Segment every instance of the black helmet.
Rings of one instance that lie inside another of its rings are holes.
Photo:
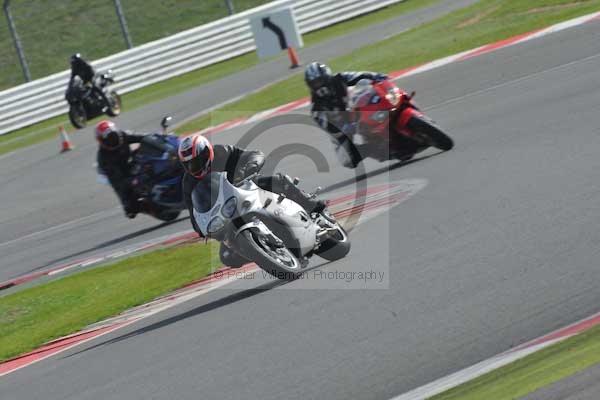
[[[81,55],[80,53],[74,53],[70,58],[71,65],[72,64],[78,62],[82,60]]]
[[[327,86],[330,80],[332,75],[332,71],[327,65],[316,62],[312,62],[312,63],[308,65],[305,71],[305,82],[312,92],[318,92],[322,88]]]

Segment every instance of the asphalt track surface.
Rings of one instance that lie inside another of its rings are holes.
[[[260,399],[387,399],[463,368],[598,311],[600,274],[598,267],[600,210],[597,172],[600,165],[600,22],[596,22],[402,80],[401,86],[418,89],[418,102],[457,140],[456,149],[395,168],[368,161],[369,184],[415,178],[428,180],[428,186],[408,201],[352,232],[353,250],[347,259],[319,267],[323,270],[349,270],[386,262],[390,273],[388,290],[310,290],[311,282],[298,281],[284,285],[269,283],[246,289],[217,290],[117,332],[7,376],[0,381],[0,394],[11,399],[255,398]],[[332,159],[329,173],[318,173],[305,159],[295,156],[282,162],[280,168],[305,178],[305,186],[352,183],[355,172],[337,167]],[[293,139],[332,155],[325,137],[313,128],[289,125],[285,130],[268,131],[254,143],[267,151]],[[244,133],[238,129],[214,136],[220,141],[236,142]],[[75,169],[82,168],[74,152],[63,157]],[[102,193],[90,194],[92,204],[102,204]],[[65,211],[78,213],[78,204],[65,204]],[[117,214],[106,222],[120,224]]]
[[[96,146],[92,139],[92,129],[88,128],[70,136],[78,149],[70,153],[59,155],[57,142],[47,142],[0,157],[0,204],[4,205],[0,210],[0,282],[31,272],[38,271],[137,242],[190,228],[189,221],[163,226],[150,217],[142,216],[133,221],[125,219],[115,196],[109,188],[97,183],[94,167]],[[259,88],[273,81],[297,72],[289,70],[287,58],[283,57],[260,65],[229,77],[130,112],[126,112],[116,120],[125,128],[143,132],[157,130],[161,115],[170,114],[179,121],[224,101]],[[475,2],[475,0],[445,0],[431,6],[317,45],[300,51],[303,60],[326,60],[349,52],[357,48],[434,19],[451,11]]]

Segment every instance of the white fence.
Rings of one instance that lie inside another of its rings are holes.
[[[404,0],[279,0],[251,10],[238,14],[112,55],[92,63],[98,72],[111,68],[115,72],[117,83],[113,86],[121,93],[126,93],[148,85],[244,54],[256,50],[248,19],[255,13],[289,4],[293,7],[301,33],[307,33]],[[0,92],[0,136],[22,127],[30,125],[67,112],[69,107],[64,99],[64,93],[71,71],[65,71]]]

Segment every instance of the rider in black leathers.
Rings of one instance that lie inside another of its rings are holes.
[[[356,130],[356,124],[349,119],[348,106],[348,87],[353,86],[363,79],[379,82],[388,79],[387,75],[381,73],[362,71],[364,72],[344,72],[333,74],[328,66],[314,61],[306,67],[305,74],[305,81],[310,90],[312,106],[311,115],[320,127],[329,133],[337,155],[345,166],[354,168],[363,159],[359,146],[353,145],[350,138]]]
[[[192,225],[195,231],[203,238],[202,232],[196,224],[193,215],[192,192],[200,180],[210,171],[221,172],[226,172],[229,181],[235,183],[260,171],[265,161],[265,156],[261,151],[251,150],[245,150],[235,146],[227,145],[213,145],[204,137],[198,134],[187,137],[181,141],[179,149],[179,158],[186,171],[183,181],[183,196],[190,214]],[[296,202],[310,212],[322,212],[326,206],[325,202],[313,199],[298,188],[289,176],[281,174],[277,174],[272,176],[255,178],[256,184],[263,189],[277,193],[283,193],[288,198]],[[221,260],[223,264],[232,267],[240,267],[249,261],[231,250],[222,244],[220,251]]]
[[[130,132],[118,129],[113,122],[104,120],[98,123],[95,130],[96,138],[99,143],[99,148],[97,154],[98,167],[102,173],[106,175],[109,181],[119,198],[125,211],[125,215],[129,218],[134,218],[140,210],[136,195],[132,187],[132,177],[130,172],[132,167],[130,144],[139,143],[142,141],[143,135],[137,135]]]
[[[97,154],[97,161],[99,170],[106,175],[111,185],[121,201],[125,214],[129,218],[134,218],[140,212],[151,212],[151,206],[140,202],[135,187],[138,177],[132,176],[131,171],[134,164],[132,160],[133,153],[129,145],[143,142],[162,152],[170,151],[169,147],[159,140],[155,140],[152,135],[141,135],[118,129],[113,122],[105,120],[98,123],[95,131],[99,146]],[[153,181],[145,183],[151,184]]]
[[[69,88],[72,87],[77,77],[80,78],[84,86],[91,88],[93,87],[93,80],[95,76],[95,72],[92,66],[82,58],[80,54],[76,53],[70,57],[71,75],[69,83]]]

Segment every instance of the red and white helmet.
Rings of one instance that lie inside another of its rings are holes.
[[[95,131],[96,138],[100,145],[102,147],[108,150],[113,150],[119,147],[123,144],[124,140],[117,127],[112,121],[104,120],[99,122],[96,126]]]
[[[185,137],[180,143],[178,151],[178,156],[186,171],[197,179],[201,179],[209,173],[214,156],[214,152],[212,144],[205,137],[200,134],[196,134]]]

